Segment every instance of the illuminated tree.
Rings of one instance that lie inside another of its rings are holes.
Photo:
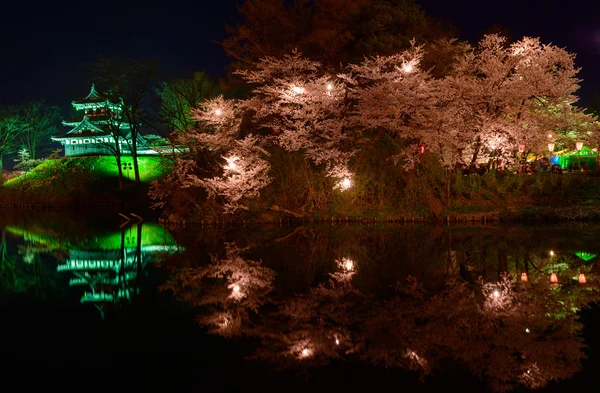
[[[19,169],[25,172],[28,172],[35,167],[40,164],[43,160],[32,159],[29,150],[25,147],[24,147],[17,151],[17,156],[14,161],[15,161],[15,169]]]
[[[199,186],[207,190],[210,196],[223,196],[226,212],[231,213],[244,206],[244,198],[254,196],[271,181],[268,148],[277,147],[289,152],[298,152],[315,166],[322,166],[324,172],[333,182],[333,188],[344,191],[353,186],[354,174],[351,169],[352,160],[365,148],[392,141],[398,147],[391,153],[378,148],[376,160],[399,164],[408,171],[419,164],[425,152],[439,161],[446,170],[447,200],[450,196],[450,174],[456,167],[486,161],[494,168],[513,164],[520,145],[537,152],[546,150],[549,128],[562,132],[564,141],[583,136],[591,140],[599,134],[596,119],[573,106],[578,83],[573,55],[555,46],[541,44],[538,39],[525,38],[508,47],[501,36],[491,35],[485,37],[476,48],[468,48],[448,42],[439,49],[456,62],[435,79],[424,67],[425,49],[413,42],[411,47],[395,55],[370,57],[357,64],[349,64],[342,73],[333,76],[322,63],[304,58],[297,50],[280,58],[265,57],[251,69],[240,70],[238,74],[252,87],[249,99],[228,101],[221,97],[203,102],[191,117],[205,126],[189,135],[211,158],[214,169],[209,177],[199,176],[200,169],[193,160],[182,167],[181,173],[186,172],[183,187]],[[224,159],[249,170],[239,170],[232,177],[231,165],[214,165]]]
[[[210,79],[204,72],[195,72],[191,78],[187,79],[180,79],[161,83],[157,91],[160,101],[157,121],[167,126],[169,133],[174,132],[180,134],[196,127],[196,122],[192,119],[191,114],[192,109],[197,107],[201,101],[216,97],[219,91],[217,84]]]
[[[10,153],[15,149],[15,144],[19,137],[26,130],[26,125],[19,116],[17,108],[0,108],[0,175],[2,174],[3,166],[3,156],[8,153]],[[4,178],[1,175],[0,178]]]
[[[61,116],[59,107],[49,106],[41,102],[32,102],[24,106],[21,113],[23,123],[26,125],[24,132],[20,134],[19,138],[22,145],[26,147],[29,152],[31,159],[36,159],[37,148],[50,140],[50,136],[56,132]]]
[[[128,59],[114,58],[102,58],[90,65],[90,70],[102,86],[107,90],[109,95],[117,102],[122,102],[122,117],[130,125],[131,139],[130,147],[136,184],[140,184],[140,176],[137,155],[138,140],[140,136],[140,130],[148,116],[148,105],[151,95],[154,91],[158,65],[155,61],[148,61],[144,62]]]

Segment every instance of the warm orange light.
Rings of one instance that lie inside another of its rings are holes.
[[[303,94],[304,92],[304,88],[297,86],[293,86],[292,89],[294,93],[299,94]]]
[[[240,291],[240,287],[238,285],[234,285],[233,288],[232,287],[234,293],[239,293]]]
[[[587,282],[584,273],[579,273],[578,276],[578,282],[581,284],[585,284]]]
[[[236,160],[237,162],[239,159],[240,158],[236,156],[232,156],[230,157],[224,157],[227,162],[227,165],[224,166],[224,169],[229,170],[236,170],[237,168]]]
[[[328,91],[331,91],[333,88],[333,86],[330,82],[326,87]]]
[[[555,144],[551,142],[552,143],[548,143],[548,148],[549,152],[553,152],[555,147]]]
[[[551,139],[552,138],[552,134],[548,134],[548,138]]]
[[[550,278],[550,282],[552,283],[556,283],[558,282],[558,278],[556,274],[557,273],[551,273]]]
[[[575,145],[576,145],[576,149],[579,151],[581,151],[583,147],[584,143],[582,142],[576,142]]]
[[[347,259],[344,264],[344,268],[348,271],[352,271],[354,268],[354,262],[352,260],[348,259]]]
[[[550,250],[549,254],[550,254],[551,257],[555,255],[553,251],[554,250]]]
[[[219,116],[223,113],[222,112],[220,109],[216,109],[215,111],[215,115],[218,116]]]
[[[528,282],[529,281],[528,276],[529,275],[525,272],[524,271],[521,275],[521,281],[526,282]]]
[[[344,178],[342,181],[341,186],[342,190],[345,190],[350,188],[352,184],[350,179],[348,178]]]

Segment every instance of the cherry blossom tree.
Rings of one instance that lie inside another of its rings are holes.
[[[446,185],[449,199],[449,174],[455,167],[487,161],[492,168],[514,164],[518,151],[545,152],[549,139],[568,145],[576,139],[598,140],[597,119],[575,107],[578,84],[574,55],[561,48],[527,37],[508,46],[499,35],[487,35],[474,47],[462,47],[451,68],[436,77],[422,67],[424,48],[413,43],[411,47],[395,55],[365,58],[360,64],[349,64],[343,72],[333,75],[319,62],[306,59],[297,50],[280,58],[265,57],[253,68],[237,72],[252,87],[250,98],[242,100],[227,100],[221,97],[203,102],[192,114],[192,119],[206,125],[205,129],[192,131],[188,136],[211,156],[210,176],[202,174],[193,157],[180,161],[181,187],[203,187],[210,197],[222,198],[225,213],[232,213],[246,207],[245,200],[256,195],[272,181],[269,149],[276,147],[301,154],[333,181],[333,189],[344,191],[352,187],[354,179],[351,161],[361,153],[361,147],[376,145],[383,134],[391,137],[400,147],[398,151],[381,155],[378,160],[388,160],[409,170],[419,163],[424,151],[435,156],[447,171]]]

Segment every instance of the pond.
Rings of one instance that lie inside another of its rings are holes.
[[[600,224],[425,226],[402,224],[356,224],[165,228],[153,222],[126,222],[110,211],[95,216],[64,212],[23,212],[11,215],[4,212],[0,217],[2,255],[0,304],[3,324],[2,367],[6,386],[13,377],[23,389],[35,386],[76,388],[91,383],[100,390],[117,386],[148,390],[187,391],[247,391],[368,390],[393,387],[415,391],[447,391],[449,384],[459,384],[461,391],[566,391],[590,385],[599,364],[597,331],[600,326],[599,289]],[[24,369],[34,373],[37,378],[23,379]]]

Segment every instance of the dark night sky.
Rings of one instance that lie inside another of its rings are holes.
[[[216,76],[223,75],[228,60],[219,46],[211,42],[225,37],[225,23],[234,23],[237,16],[236,6],[243,0],[215,0],[144,2],[135,1],[69,2],[53,1],[41,6],[20,0],[3,5],[3,17],[0,26],[0,44],[4,50],[0,67],[0,104],[18,104],[34,99],[44,98],[51,104],[67,107],[73,99],[82,98],[88,91],[88,82],[82,62],[93,60],[97,55],[117,55],[137,58],[158,57],[171,72],[172,76],[180,77],[202,70]],[[600,91],[600,0],[594,5],[584,5],[579,1],[565,2],[518,0],[490,1],[458,0],[419,0],[420,5],[432,16],[446,16],[459,30],[463,39],[476,40],[481,32],[496,24],[507,26],[516,40],[524,35],[540,36],[544,42],[556,44],[576,53],[578,65],[584,67],[580,76],[584,79],[580,95],[587,98]]]

